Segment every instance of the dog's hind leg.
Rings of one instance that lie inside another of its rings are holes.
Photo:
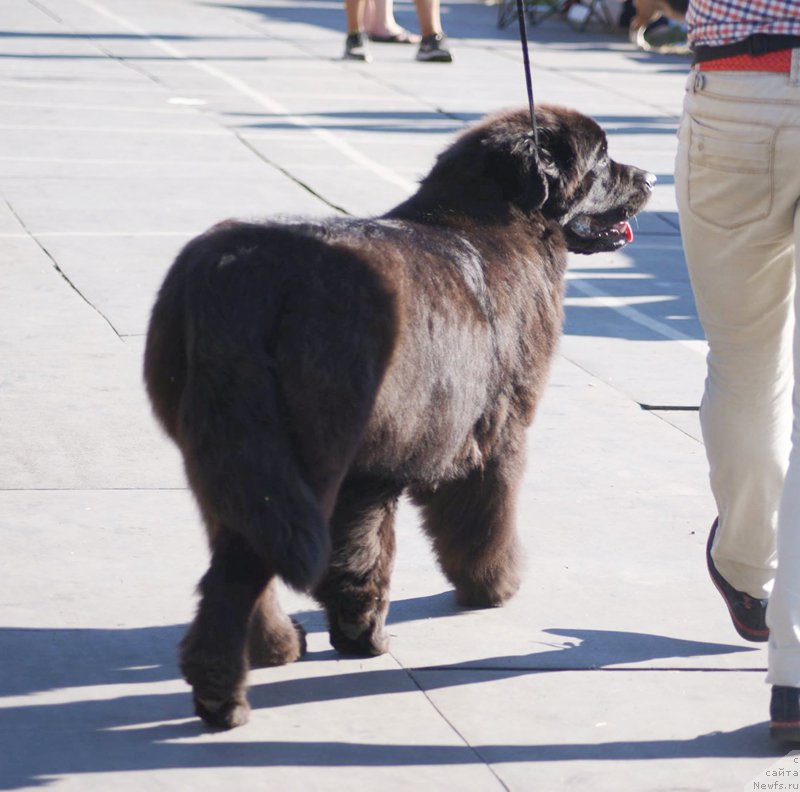
[[[515,499],[524,464],[524,442],[521,438],[515,443],[507,443],[503,452],[486,461],[483,467],[472,472],[466,478],[442,483],[435,491],[414,491],[413,500],[422,508],[425,530],[431,538],[441,569],[455,586],[457,601],[464,606],[483,607],[500,605],[516,593],[520,580],[520,552],[515,524]]]
[[[315,597],[326,607],[331,644],[341,653],[372,656],[388,651],[388,639],[383,628],[389,605],[389,586],[395,550],[394,518],[401,487],[381,482],[349,479],[343,484],[331,522],[333,547],[329,570],[315,591]]]
[[[246,677],[248,666],[246,654],[249,627],[254,608],[272,575],[261,558],[252,551],[245,538],[220,527],[213,540],[211,565],[199,585],[201,598],[196,617],[180,646],[180,664],[183,675],[192,687],[196,713],[209,725],[219,728],[231,728],[247,722],[250,709],[245,696]]]
[[[285,664],[299,659],[306,651],[305,632],[301,626],[282,611],[277,597],[277,581],[273,579],[263,592],[252,614],[249,630],[249,658],[252,666],[271,666]]]

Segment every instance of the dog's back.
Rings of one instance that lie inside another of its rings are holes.
[[[206,522],[212,544],[219,533],[227,529],[242,534],[264,564],[292,585],[305,590],[318,580],[328,560],[330,541],[327,525],[338,488],[363,433],[391,348],[392,301],[351,252],[338,250],[299,227],[226,222],[189,243],[179,255],[158,294],[148,332],[144,365],[145,383],[158,419],[183,453],[187,475]],[[305,417],[303,423],[293,422],[286,403]],[[338,308],[331,309],[330,293],[342,295]],[[369,291],[346,300],[350,280],[354,291]],[[340,369],[343,358],[350,366]]]

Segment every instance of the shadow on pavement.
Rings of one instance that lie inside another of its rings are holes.
[[[177,743],[171,741],[203,735],[204,729],[191,715],[189,692],[127,694],[139,685],[176,680],[175,646],[186,627],[174,625],[124,630],[0,629],[0,655],[4,660],[0,691],[4,697],[17,697],[50,691],[67,699],[77,695],[84,700],[41,701],[32,695],[29,701],[0,702],[0,790],[48,783],[48,778],[62,774],[116,772],[177,768],[284,766],[378,766],[567,761],[588,759],[611,760],[681,757],[767,756],[778,755],[765,737],[766,729],[761,723],[731,732],[716,732],[685,740],[649,740],[594,743],[459,746],[362,744],[349,742],[228,742]],[[718,655],[751,650],[747,647],[676,639],[664,636],[615,631],[551,628],[544,632],[568,640],[545,651],[521,657],[494,657],[423,669],[381,669],[255,684],[249,694],[254,711],[418,690],[415,676],[423,676],[426,691],[526,675],[593,668],[665,658]],[[398,601],[393,605],[390,623],[456,615],[460,612],[450,592]],[[313,652],[308,659],[319,661],[339,658],[335,652]],[[297,615],[302,619],[318,618],[317,611]],[[127,685],[120,697],[110,685]]]

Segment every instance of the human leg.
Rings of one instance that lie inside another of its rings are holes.
[[[767,682],[773,685],[770,706],[770,733],[773,738],[787,742],[800,742],[800,390],[796,384],[800,379],[800,330],[796,324],[794,343],[795,386],[793,405],[792,449],[778,514],[778,568],[767,614],[770,629]],[[795,215],[795,260],[797,265],[797,252],[800,248],[800,208]],[[796,290],[795,299],[795,317],[800,316],[800,298]]]
[[[393,14],[393,0],[367,0],[364,17],[364,27],[371,40],[379,42],[411,44],[419,43],[420,37],[411,33],[398,24]]]
[[[790,322],[793,284],[791,218],[787,224],[788,209],[796,200],[779,167],[794,172],[790,162],[776,162],[775,126],[770,126],[770,104],[761,102],[756,111],[748,112],[741,97],[731,96],[723,104],[714,97],[728,85],[719,79],[708,85],[703,74],[687,95],[676,168],[676,182],[685,252],[700,317],[709,342],[708,372],[700,417],[710,468],[711,486],[719,511],[719,526],[712,551],[713,562],[723,577],[735,588],[759,599],[770,595],[776,562],[776,519],[788,459],[791,418],[792,359]],[[757,81],[753,85],[753,97],[765,88]],[[773,114],[780,116],[786,109],[778,102]],[[748,122],[758,116],[759,125]]]
[[[634,4],[635,14],[631,21],[630,26],[631,30],[637,30],[647,25],[656,15],[659,9],[659,5],[658,0],[634,0]]]
[[[439,0],[414,0],[420,28],[420,32],[423,37],[442,33],[442,28],[440,14],[440,4]]]
[[[344,0],[346,18],[347,32],[349,34],[360,32],[363,26],[363,20],[366,0]]]
[[[425,62],[452,62],[452,56],[447,45],[446,37],[442,31],[439,0],[415,0],[415,4],[422,38],[416,59]]]
[[[364,12],[366,0],[345,0],[345,8],[347,32],[344,55],[345,59],[361,61],[369,61],[370,57],[365,45],[362,32]]]
[[[778,568],[767,614],[770,629],[768,682],[772,684],[800,688],[800,389],[795,385],[793,400],[792,448],[778,512]],[[800,327],[796,323],[794,338],[794,361],[795,383],[800,382]],[[795,215],[795,252],[800,248],[800,207]],[[800,291],[795,292],[795,316],[800,316]]]

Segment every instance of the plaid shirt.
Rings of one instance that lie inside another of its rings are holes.
[[[757,33],[789,35],[800,35],[800,0],[690,0],[686,18],[688,26],[688,38],[691,45],[718,46],[735,42]]]

